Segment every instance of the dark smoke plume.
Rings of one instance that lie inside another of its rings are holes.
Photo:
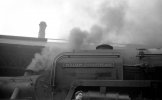
[[[99,25],[95,25],[91,27],[90,32],[88,36],[87,41],[89,43],[100,44],[102,40],[103,36],[103,31],[102,27],[98,26]]]
[[[82,45],[84,44],[85,40],[87,37],[87,32],[85,31],[80,30],[82,29],[77,28],[73,28],[70,33],[69,41],[71,48],[72,49],[77,50],[81,49]]]

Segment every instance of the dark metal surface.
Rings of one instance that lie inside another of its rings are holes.
[[[153,77],[154,80],[149,80],[150,78],[142,77],[148,75],[148,69],[151,69],[154,73],[159,72],[156,70],[152,70],[152,69],[157,67],[150,67],[150,65],[141,64],[131,65],[126,65],[122,56],[119,51],[115,50],[92,50],[90,51],[82,51],[63,53],[57,56],[53,62],[53,66],[51,70],[51,74],[47,74],[35,77],[34,76],[28,77],[8,77],[0,78],[0,89],[5,93],[11,95],[16,87],[20,88],[20,90],[23,90],[20,97],[25,97],[21,99],[25,99],[29,96],[32,97],[36,97],[31,99],[41,100],[47,99],[48,100],[70,100],[74,99],[74,96],[77,91],[82,91],[85,93],[90,91],[99,93],[106,94],[113,92],[117,92],[125,93],[132,98],[143,95],[154,100],[155,99],[160,98],[162,80],[157,80]],[[129,79],[128,81],[128,77],[130,77]],[[31,98],[27,98],[30,100]]]
[[[35,89],[34,91],[35,83],[36,81],[39,76],[38,75],[36,76],[29,76],[23,77],[25,76],[17,77],[1,77],[0,80],[0,99],[3,98],[8,98],[12,97],[12,94],[14,98],[12,99],[16,99],[25,98],[32,97],[33,99],[34,95],[34,93]],[[15,91],[19,93],[14,93],[14,92],[17,87],[18,91],[17,90]]]
[[[64,87],[70,87],[68,86],[72,83],[71,82],[77,79],[91,79],[89,80],[95,79],[99,80],[100,79],[109,79],[107,80],[114,79],[123,79],[123,70],[122,66],[123,66],[121,57],[116,55],[119,55],[119,53],[115,51],[101,52],[97,51],[93,51],[89,52],[90,51],[86,51],[84,52],[74,52],[64,53],[60,55],[55,59],[53,69],[52,79],[54,83],[52,83],[54,87],[55,85],[56,84],[63,84],[67,85]],[[63,82],[62,79],[65,79]],[[102,65],[103,64],[105,65]]]
[[[26,46],[28,45],[10,44],[5,44],[0,43],[0,76],[20,76],[24,74],[26,68],[30,63],[34,57],[35,52],[36,53],[40,53],[43,47],[44,48],[43,46],[32,46],[30,45]]]
[[[115,87],[119,88],[123,87],[121,88],[125,87],[138,88],[150,88],[155,84],[161,85],[162,83],[162,81],[158,81],[144,80],[79,80],[74,82],[73,82],[70,89],[68,94],[65,100],[71,100],[72,97],[74,93],[76,88],[80,86],[84,86],[86,87],[90,86],[103,87]]]

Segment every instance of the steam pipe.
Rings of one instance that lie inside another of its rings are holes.
[[[16,87],[13,92],[10,98],[11,100],[16,99],[19,93],[19,88]]]

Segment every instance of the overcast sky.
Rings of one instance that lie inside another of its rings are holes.
[[[79,27],[80,31],[86,30],[90,34],[96,32],[89,32],[94,25],[98,25],[104,34],[101,38],[103,41],[107,41],[107,40],[116,42],[125,43],[133,43],[131,42],[145,43],[158,44],[162,42],[162,9],[162,0],[0,0],[0,35],[13,35],[20,36],[37,37],[38,35],[39,26],[40,21],[45,21],[47,24],[46,34],[46,38],[67,38],[70,32],[74,27]],[[91,31],[96,31],[95,29]]]
[[[91,26],[94,21],[93,20],[88,14],[86,10],[86,6],[94,6],[86,2],[89,0],[80,0],[82,1],[76,0],[0,0],[0,34],[8,35],[27,36],[33,37],[37,37],[38,33],[38,25],[40,21],[44,21],[47,23],[46,36],[46,37],[51,38],[57,38],[66,37],[71,29],[75,26],[81,27],[85,29],[89,29],[87,28]],[[92,4],[93,4],[93,0],[91,0]]]

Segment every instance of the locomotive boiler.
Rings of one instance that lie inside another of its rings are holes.
[[[27,80],[22,82],[22,83],[17,80],[13,79],[8,79],[7,83],[11,85],[6,86],[6,84],[1,85],[6,79],[0,81],[0,89],[4,91],[6,94],[10,95],[9,99],[36,100],[161,100],[162,85],[161,87],[162,80],[161,82],[161,77],[156,77],[162,75],[160,71],[162,66],[159,64],[161,59],[159,55],[150,54],[146,54],[143,50],[140,50],[138,55],[134,55],[136,59],[130,59],[126,57],[127,52],[123,52],[123,50],[113,50],[112,48],[107,50],[100,49],[96,50],[86,50],[71,52],[65,52],[60,54],[54,59],[52,69],[44,74],[35,76],[28,76],[28,78],[18,78],[21,80]],[[150,62],[144,58],[149,57],[150,60],[153,56],[156,58],[154,62]],[[9,86],[13,89],[5,89]],[[26,86],[28,89],[21,88]],[[24,86],[24,83],[29,84]],[[155,64],[157,66],[151,66]],[[156,69],[158,66],[158,72]],[[15,80],[12,83],[11,80]],[[158,65],[157,60],[159,60]],[[131,61],[133,60],[133,64]]]

